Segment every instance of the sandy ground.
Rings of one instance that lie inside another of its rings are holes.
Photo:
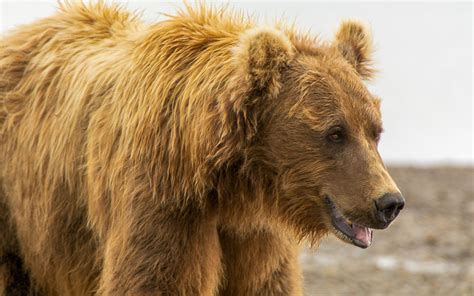
[[[322,241],[320,247],[315,251],[308,250],[302,253],[301,262],[305,278],[305,295],[470,295],[474,294],[474,168],[408,168],[394,167],[389,170],[405,196],[407,203],[405,208],[395,222],[388,229],[375,231],[373,245],[365,250],[344,243],[331,236]]]

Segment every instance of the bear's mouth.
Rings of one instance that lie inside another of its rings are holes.
[[[342,214],[337,208],[333,201],[327,196],[325,198],[325,202],[328,207],[331,219],[332,229],[333,233],[340,239],[343,241],[365,249],[371,245],[373,236],[373,230],[369,228],[352,222],[345,218]]]

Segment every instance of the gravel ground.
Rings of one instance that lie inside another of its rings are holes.
[[[301,256],[301,263],[305,277],[305,295],[440,295],[474,295],[474,168],[455,168],[451,167],[425,168],[393,167],[389,169],[405,197],[407,203],[405,208],[397,219],[388,229],[374,232],[373,246],[365,250],[343,243],[332,236],[323,240],[317,250],[305,250]]]

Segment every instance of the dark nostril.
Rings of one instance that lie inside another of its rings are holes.
[[[402,210],[404,208],[405,202],[404,198],[402,196],[402,199],[399,204],[398,206],[398,210]]]
[[[398,214],[400,210],[402,210],[405,204],[404,198],[399,193],[393,194],[395,193],[387,193],[375,201],[375,205],[377,210],[379,214],[378,215],[384,222],[388,222],[394,219]]]

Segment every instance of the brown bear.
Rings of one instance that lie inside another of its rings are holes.
[[[18,28],[2,39],[0,50],[0,231],[0,288],[6,294],[24,293],[50,295],[296,295],[302,294],[301,277],[297,261],[298,243],[302,239],[316,244],[321,237],[331,232],[344,241],[366,249],[372,242],[372,228],[386,228],[403,206],[404,201],[376,150],[382,128],[378,99],[368,91],[363,82],[372,76],[370,34],[364,26],[354,21],[342,22],[333,42],[322,42],[281,23],[268,27],[257,26],[252,19],[231,11],[199,5],[189,6],[163,21],[149,25],[121,8],[100,2],[93,4],[62,4],[55,15]]]

